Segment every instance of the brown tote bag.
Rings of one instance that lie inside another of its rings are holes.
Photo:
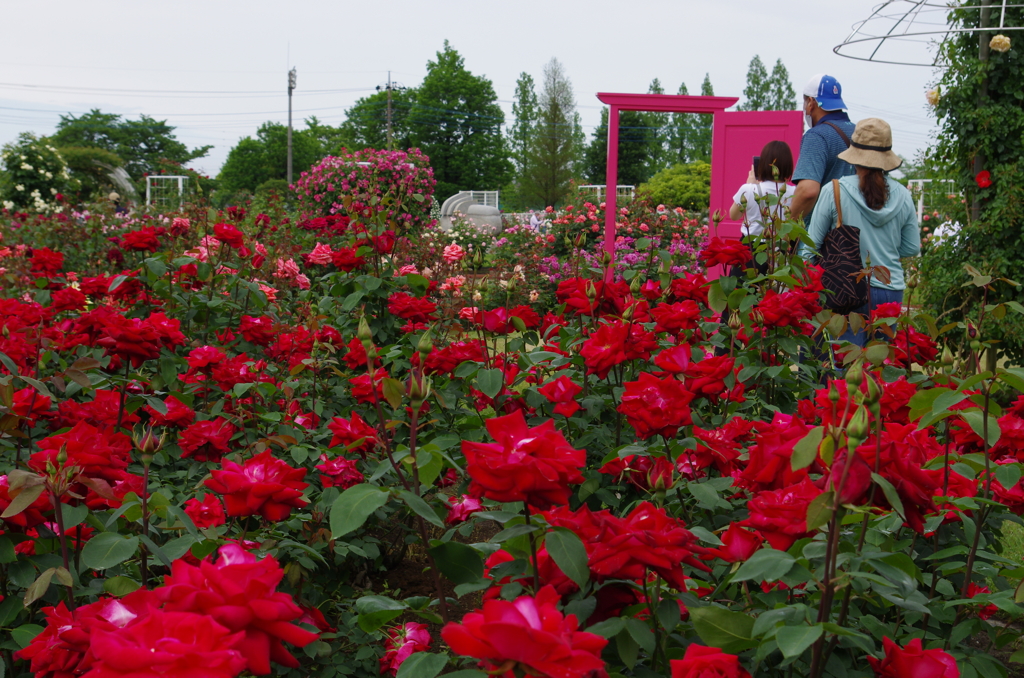
[[[829,231],[821,245],[818,263],[823,269],[822,284],[826,291],[825,307],[836,313],[845,315],[868,303],[868,280],[866,276],[858,280],[857,276],[863,267],[860,251],[860,232],[858,228],[843,225],[839,181],[833,178],[833,187],[837,216],[836,226]]]

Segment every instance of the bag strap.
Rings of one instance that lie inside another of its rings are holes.
[[[841,205],[840,196],[841,191],[838,179],[833,179],[832,182],[833,186],[834,198],[837,215],[837,222],[836,229],[840,228],[843,226]]]
[[[840,136],[845,143],[848,149],[851,145],[851,140],[838,126],[831,122],[826,121],[825,124],[833,128]]]

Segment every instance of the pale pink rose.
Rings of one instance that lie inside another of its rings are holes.
[[[173,219],[171,228],[176,232],[180,233],[188,231],[190,227],[190,220],[187,218],[178,217]]]
[[[307,257],[307,261],[311,264],[322,265],[332,264],[332,250],[330,246],[318,242],[311,252]]]
[[[255,245],[255,251],[259,254],[265,257],[269,255],[266,248],[263,244],[257,242]]]
[[[397,270],[396,277],[400,277],[408,275],[414,275],[420,273],[415,265],[404,265]]]
[[[221,242],[212,236],[208,235],[200,240],[200,245],[206,248],[209,252],[216,252],[220,246]]]
[[[276,269],[273,275],[275,278],[279,278],[287,280],[293,280],[301,273],[294,259],[290,258],[287,259],[279,258],[276,264]]]
[[[466,253],[464,249],[458,244],[454,242],[444,248],[443,255],[444,260],[448,263],[457,263],[465,257]]]
[[[479,312],[479,309],[476,307],[463,307],[459,312],[459,318],[466,320],[473,320]]]
[[[258,286],[260,290],[264,293],[270,303],[271,302],[276,301],[277,291],[276,289],[260,282],[257,282]]]
[[[234,275],[239,271],[226,266],[222,265],[217,268],[216,273],[220,275]]]

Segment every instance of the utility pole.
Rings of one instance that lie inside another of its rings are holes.
[[[293,172],[292,130],[292,94],[296,86],[296,69],[292,68],[288,74],[288,118],[287,141],[287,181],[290,186],[292,182]]]
[[[388,71],[388,80],[383,89],[386,89],[387,93],[386,121],[387,129],[387,144],[388,150],[393,150],[393,135],[392,112],[392,90],[405,90],[406,88],[398,83],[391,82],[390,71]],[[383,88],[379,84],[376,88],[378,92]]]

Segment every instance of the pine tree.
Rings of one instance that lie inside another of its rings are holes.
[[[539,97],[536,124],[527,159],[527,170],[524,175],[522,187],[525,196],[546,206],[557,204],[569,190],[575,164],[577,141],[574,135],[577,119],[575,98],[571,83],[562,65],[556,58],[552,58],[544,68],[543,89]]]
[[[670,122],[670,113],[646,112],[644,117],[650,130],[650,144],[648,148],[648,176],[652,176],[669,165],[667,140]],[[659,79],[655,78],[650,84],[648,92],[652,94],[665,94]]]
[[[517,180],[521,180],[525,170],[531,141],[536,127],[538,112],[538,103],[533,77],[524,71],[519,77],[516,84],[516,90],[512,108],[514,121],[508,133],[511,156]]]
[[[788,71],[780,59],[778,58],[768,79],[769,103],[767,110],[793,110],[797,109],[796,95]]]
[[[770,110],[770,85],[768,73],[759,56],[755,55],[749,65],[747,76],[747,84],[744,90],[745,101],[737,109],[744,111],[751,111]]]
[[[648,162],[652,133],[642,112],[634,111],[619,111],[619,130],[617,184],[638,186],[650,178]],[[601,123],[594,132],[591,143],[587,149],[587,177],[593,184],[607,184],[606,171],[609,115],[608,108],[603,108],[601,116]]]
[[[670,166],[688,162],[690,158],[691,146],[693,139],[695,119],[695,114],[681,113],[671,113],[667,134],[667,153],[666,164]],[[681,83],[677,95],[689,95],[687,84]]]
[[[710,162],[711,157],[713,126],[713,114],[694,114],[696,119],[689,156],[689,162],[697,161]],[[702,96],[714,96],[714,90],[707,73],[700,89]]]

